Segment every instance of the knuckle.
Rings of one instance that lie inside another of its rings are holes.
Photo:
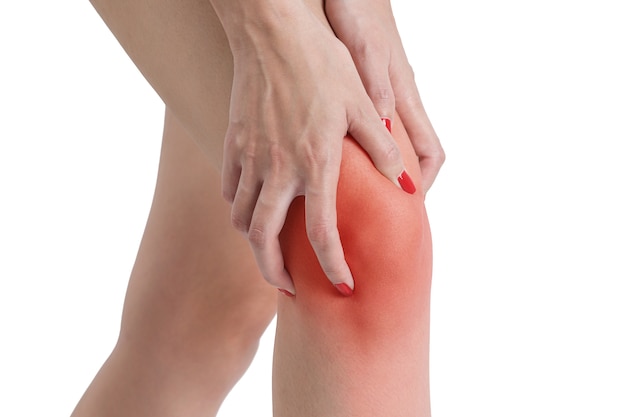
[[[446,159],[446,155],[445,152],[438,139],[436,139],[436,142],[432,149],[429,150],[428,157],[432,162],[439,166],[443,165]]]
[[[351,47],[350,51],[356,60],[361,60],[366,59],[368,60],[373,57],[378,57],[384,54],[388,49],[385,44],[381,42],[369,41],[365,41],[365,39],[361,39],[360,41],[354,43]],[[376,37],[368,37],[368,39],[376,39]],[[374,60],[376,61],[371,62],[378,62],[378,60]]]
[[[368,42],[357,42],[352,45],[351,46],[350,51],[355,60],[355,61],[363,59],[367,57],[371,48],[372,47],[366,43]]]
[[[268,243],[268,236],[265,229],[261,227],[257,226],[250,226],[247,232],[248,234],[248,239],[250,243],[253,247],[257,249],[262,250],[266,248]]]
[[[239,120],[233,117],[231,117],[229,121],[226,134],[235,138],[246,129],[246,124],[243,120]]]
[[[402,163],[401,160],[402,159],[400,150],[398,146],[392,141],[388,141],[385,145],[383,150],[382,155],[384,159],[384,163],[391,164],[395,164]]]
[[[251,142],[241,149],[241,157],[242,165],[255,166],[256,162],[258,159],[256,148]]]
[[[332,156],[328,147],[321,146],[319,143],[323,141],[314,141],[303,149],[304,158],[306,162],[307,166],[314,168],[322,168],[326,167],[330,165],[332,161]]]
[[[328,246],[331,236],[331,226],[326,222],[321,222],[310,225],[307,229],[307,234],[308,238],[312,245],[316,246],[319,248],[325,248]]]
[[[224,138],[224,147],[226,151],[226,152],[230,152],[233,149],[237,142],[237,135],[229,128]]]
[[[284,148],[278,144],[275,143],[270,145],[269,152],[270,161],[271,167],[271,172],[274,174],[280,174],[283,170],[285,166],[286,162],[286,157]]]
[[[393,91],[391,87],[387,86],[381,87],[379,86],[374,88],[370,89],[370,98],[375,101],[385,103],[394,101],[394,95]]]
[[[246,233],[248,232],[249,226],[248,222],[242,217],[238,215],[233,213],[231,216],[231,223],[234,228],[239,231]]]
[[[439,148],[439,150],[436,154],[435,159],[440,167],[446,160],[446,155],[444,150],[442,149],[444,148]]]
[[[236,123],[231,122],[228,127],[224,139],[224,147],[227,152],[235,152],[241,149],[242,140],[243,140],[245,136],[244,131],[242,126]]]

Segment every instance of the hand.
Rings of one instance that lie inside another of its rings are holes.
[[[414,73],[408,62],[396,25],[389,0],[325,0],[325,11],[336,36],[348,47],[364,85],[380,116],[392,119],[396,109],[407,131],[419,160],[422,173],[422,183],[424,194],[431,187],[439,170],[445,159],[444,151],[425,111],[414,80]]]
[[[393,139],[382,123],[363,86],[348,50],[318,18],[304,10],[282,20],[277,28],[255,32],[245,41],[239,40],[233,49],[234,71],[229,126],[226,136],[222,177],[224,197],[232,204],[232,221],[234,226],[247,235],[259,267],[268,282],[295,295],[293,282],[285,268],[278,238],[291,203],[296,196],[304,195],[306,199],[306,231],[312,246],[327,277],[345,295],[350,295],[355,283],[345,260],[336,224],[336,194],[343,139],[348,131],[369,154],[379,171],[396,184],[404,169],[400,153]],[[248,30],[254,31],[256,25],[247,25]]]

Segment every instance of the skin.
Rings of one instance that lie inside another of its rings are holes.
[[[325,5],[326,15],[336,35],[349,49],[367,92],[381,117],[393,118],[396,111],[402,120],[415,153],[418,157],[422,176],[422,188],[427,192],[432,185],[445,159],[445,154],[425,110],[414,79],[414,74],[406,55],[395,22],[390,1],[386,0],[326,0]]]
[[[259,338],[275,314],[277,292],[262,279],[246,239],[229,225],[230,207],[220,196],[220,175],[200,151],[176,117],[168,110],[166,114],[160,163],[154,199],[126,295],[119,339],[113,351],[74,410],[72,417],[114,416],[119,417],[203,416],[215,415],[224,398],[248,367],[257,349]]]
[[[297,195],[305,195],[307,203],[307,231],[311,244],[328,279],[335,284],[346,283],[351,289],[354,285],[351,272],[345,260],[336,225],[336,188],[341,158],[341,137],[350,132],[368,152],[381,173],[395,183],[405,169],[397,147],[382,123],[361,82],[348,50],[334,35],[326,20],[320,2],[314,7],[301,2],[286,0],[268,2],[228,1],[213,0],[217,13],[223,24],[233,52],[234,74],[230,111],[230,122],[225,141],[225,154],[222,175],[224,197],[233,204],[233,225],[248,236],[261,272],[271,284],[293,293],[295,289],[285,268],[278,239],[289,205]]]
[[[343,140],[343,157],[338,188],[338,227],[344,244],[345,254],[355,278],[355,293],[348,299],[339,296],[328,283],[306,238],[304,215],[305,205],[300,197],[291,206],[281,237],[287,267],[293,277],[297,292],[296,297],[279,297],[274,364],[274,382],[275,416],[326,417],[381,415],[394,417],[415,416],[430,416],[428,372],[429,308],[432,256],[431,240],[421,187],[413,194],[408,194],[392,186],[374,167],[364,151],[350,138]],[[419,165],[406,132],[398,117],[393,130],[412,178],[421,179]],[[380,221],[380,213],[387,213],[385,221]]]
[[[311,31],[295,45],[281,47],[275,58],[280,67],[262,73],[257,54],[228,36],[210,3],[197,0],[162,0],[147,2],[136,0],[95,0],[91,1],[130,56],[167,105],[162,154],[153,205],[127,293],[119,342],[74,411],[73,417],[106,415],[129,416],[214,415],[225,396],[250,364],[260,336],[276,311],[276,292],[263,281],[297,292],[277,247],[281,222],[286,220],[291,197],[302,195],[317,202],[307,209],[305,238],[322,264],[325,278],[354,285],[336,230],[335,193],[342,159],[344,133],[350,132],[371,157],[378,172],[391,188],[397,187],[396,175],[406,168],[414,176],[415,152],[402,152],[414,158],[406,167],[395,141],[383,127],[347,49],[333,37],[320,1],[308,1],[306,10],[291,11],[293,18]],[[297,352],[301,364],[313,359],[298,348],[309,334],[294,332],[292,337],[276,339],[277,352]],[[285,195],[268,194],[269,204],[281,204],[283,214],[271,218],[271,206],[263,207],[261,191],[281,189],[280,177],[303,172],[292,179],[298,187],[284,189]],[[301,62],[314,78],[272,79],[277,70],[301,71],[288,63]],[[301,91],[315,95],[315,112],[304,111],[307,100],[288,101],[286,92]],[[322,65],[344,62],[333,75],[335,85],[315,71],[314,62]],[[328,364],[318,363],[324,371],[317,376],[319,384],[326,385],[336,378],[338,371]],[[267,93],[258,86],[266,82],[284,92],[264,103],[259,97]],[[264,112],[275,116],[309,114],[311,118],[275,123]],[[275,414],[289,409],[298,398],[277,397]],[[281,148],[267,138],[278,138],[291,153],[275,153]],[[238,233],[230,222],[242,229],[243,218],[251,219],[246,233]],[[287,376],[294,364],[284,363],[276,377]],[[246,127],[242,120],[257,121],[264,129]],[[223,23],[229,10],[215,3]],[[258,224],[271,224],[272,230],[253,227],[256,215]],[[311,44],[304,61],[302,43]],[[296,138],[299,146],[288,146],[287,141]],[[283,278],[277,278],[272,271],[282,269]],[[243,95],[246,84],[255,95]],[[299,148],[317,151],[298,155]],[[256,48],[268,45],[259,39]],[[328,39],[315,45],[313,39]],[[314,85],[327,87],[320,92]],[[327,337],[320,343],[333,343]]]

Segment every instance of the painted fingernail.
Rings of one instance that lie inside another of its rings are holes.
[[[288,297],[291,297],[289,298],[295,297],[295,294],[292,293],[284,289],[280,289],[279,287],[278,291]]]
[[[401,175],[398,177],[398,181],[404,191],[410,194],[414,194],[416,190],[416,188],[412,180],[406,171],[403,171]]]
[[[344,283],[339,283],[341,284],[334,284],[334,285],[339,292],[344,296],[348,297],[352,295],[353,295],[353,291],[348,285]]]
[[[388,131],[391,133],[391,119],[386,117],[381,118],[381,119]]]

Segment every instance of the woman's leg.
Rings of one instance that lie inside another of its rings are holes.
[[[221,169],[224,136],[228,125],[229,104],[233,73],[232,55],[221,24],[208,0],[90,0],[93,5],[135,64],[195,142],[199,145],[213,167]]]
[[[232,56],[227,39],[221,24],[208,0],[90,0],[96,9],[138,68],[207,156],[211,164],[220,169],[222,165],[223,141],[228,124],[229,104],[233,75],[233,65]],[[312,12],[322,21],[327,23],[323,9],[323,0],[303,0],[309,5]]]
[[[364,151],[351,139],[345,139],[338,191],[338,226],[346,258],[355,278],[355,292],[349,299],[339,295],[325,277],[306,237],[303,199],[298,199],[292,204],[281,238],[287,268],[294,280],[296,297],[279,297],[274,369],[274,389],[275,417],[346,417],[351,416],[430,417],[428,362],[430,281],[431,277],[431,239],[421,189],[411,196],[394,186],[376,170]],[[403,154],[407,170],[417,184],[421,184],[418,162],[403,126],[397,116],[393,134]]]
[[[188,0],[92,0],[93,4],[133,60],[166,103],[167,109],[159,174],[153,205],[128,289],[119,343],[77,406],[73,416],[204,416],[214,414],[226,394],[246,369],[255,351],[260,336],[275,313],[276,291],[263,281],[245,239],[230,226],[230,206],[222,199],[219,173],[228,118],[229,99],[232,80],[232,58],[222,27],[208,1]]]
[[[316,271],[300,219],[298,203],[294,205],[283,240],[290,270],[297,280],[298,294],[294,299],[281,299],[281,314],[276,343],[275,388],[276,416],[390,415],[428,415],[427,355],[430,249],[426,222],[420,194],[409,197],[375,172],[358,172],[346,182],[345,168],[340,185],[339,220],[347,258],[357,278],[357,290],[352,298],[336,298],[323,290],[328,282],[307,286],[306,282]],[[232,81],[232,59],[221,27],[207,0],[157,0],[149,2],[134,0],[91,0],[126,50],[190,135],[202,147],[212,166],[221,167],[222,139],[227,125],[229,93]],[[208,366],[223,351],[207,350],[200,343],[189,349],[195,356],[184,350],[181,338],[210,344],[222,337],[237,342],[238,337],[223,336],[207,337],[205,320],[188,321],[187,316],[221,318],[202,311],[211,311],[206,302],[192,302],[190,308],[179,294],[194,295],[196,291],[178,290],[180,284],[160,278],[172,286],[132,285],[128,292],[137,301],[127,303],[124,327],[135,330],[123,331],[120,345],[137,346],[122,354],[115,351],[77,409],[77,415],[98,415],[91,411],[116,403],[106,398],[122,398],[121,404],[131,411],[136,407],[161,407],[175,415],[184,414],[178,407],[202,407],[194,395],[219,379],[221,374],[183,379],[195,381],[197,389],[190,389],[175,370],[191,366],[186,359]],[[158,233],[146,234],[145,248],[174,247],[166,259],[152,254],[145,263],[157,272],[168,269],[162,263],[168,259],[177,280],[184,275],[176,269],[195,270],[186,263],[200,262],[206,268],[219,268],[227,254],[242,254],[248,247],[220,252],[212,266],[189,255],[190,245],[209,246],[206,242],[182,239],[177,244],[171,243],[179,226],[171,226]],[[224,315],[241,319],[238,323],[256,323],[247,319],[247,300],[254,306],[268,304],[240,297],[240,304],[224,303]],[[360,168],[371,167],[367,157],[347,141],[343,162],[355,160]],[[162,213],[163,222],[187,221],[181,213],[196,212],[190,204]],[[415,157],[404,142],[403,149],[410,176],[419,183]],[[192,280],[187,289],[200,285],[218,285],[227,281],[214,274],[215,279]],[[164,313],[151,320],[154,310],[147,307],[152,299],[156,309],[166,299]],[[249,282],[240,282],[225,293],[245,293]],[[133,377],[124,379],[123,367],[135,361]],[[206,218],[206,222],[230,229],[229,221]],[[155,399],[155,392],[165,392],[157,405],[145,401],[146,394]],[[310,0],[311,5],[323,20],[322,1]],[[184,229],[197,237],[196,221],[190,221]],[[176,317],[166,329],[159,329],[159,320]],[[203,174],[192,175],[199,190],[208,190],[200,181]],[[215,180],[211,202],[220,200]],[[258,334],[260,326],[250,325],[247,335]],[[177,342],[161,350],[157,344],[167,340]],[[145,327],[153,332],[152,339],[141,333],[133,336]],[[388,245],[368,247],[369,238]],[[381,198],[375,199],[368,190],[381,190]],[[143,348],[161,351],[143,357]],[[175,195],[161,198],[171,203],[180,198]],[[195,248],[192,253],[206,255],[208,251]],[[164,365],[150,370],[156,359]],[[112,382],[119,379],[123,388],[115,388]],[[143,346],[142,338],[158,346]],[[264,297],[272,299],[276,291],[269,291]],[[229,384],[224,384],[218,391],[223,394]],[[351,218],[363,223],[344,223]],[[370,365],[359,365],[360,361],[371,361]],[[370,406],[364,413],[360,404]],[[146,415],[159,415],[148,409]],[[158,383],[165,379],[167,387]],[[161,236],[161,243],[152,236]]]
[[[230,206],[220,197],[220,177],[173,115],[167,111],[157,184],[153,204],[130,281],[124,307],[120,338],[113,352],[75,409],[73,417],[115,416],[119,417],[204,416],[214,415],[226,395],[247,368],[256,350],[259,338],[274,315],[277,292],[262,279],[246,240],[230,226]]]

